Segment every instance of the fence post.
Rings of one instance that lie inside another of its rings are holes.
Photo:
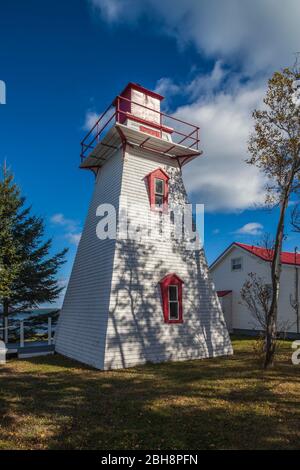
[[[20,347],[23,348],[24,346],[24,322],[22,319],[20,322]]]
[[[7,345],[8,341],[8,318],[6,315],[4,318],[4,341]]]
[[[48,317],[48,345],[51,345],[52,343],[52,318],[50,317]]]

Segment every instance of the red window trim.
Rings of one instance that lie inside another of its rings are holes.
[[[163,308],[164,322],[169,324],[176,323],[183,323],[183,317],[182,294],[182,286],[185,282],[175,273],[168,274],[159,282],[161,291],[162,303]],[[169,314],[169,286],[173,286],[171,285],[176,285],[178,290],[178,302],[179,312],[178,319],[170,319]]]
[[[153,171],[147,175],[148,186],[149,196],[150,207],[152,211],[158,212],[162,212],[167,213],[168,211],[168,201],[169,189],[168,185],[169,177],[167,173],[161,168],[157,168],[157,169]],[[162,207],[157,207],[155,204],[155,179],[162,179],[164,182],[164,188],[163,203]]]

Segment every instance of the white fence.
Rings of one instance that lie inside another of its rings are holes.
[[[2,332],[2,338],[5,344],[9,344],[9,331],[19,331],[19,337],[18,341],[14,341],[14,343],[18,343],[21,348],[25,346],[26,339],[25,338],[25,329],[26,325],[31,323],[25,320],[19,320],[14,326],[9,326],[7,316],[4,319],[4,327],[0,327],[0,331]],[[52,345],[53,340],[52,335],[53,337],[52,317],[49,316],[47,319],[47,339],[43,341],[46,341],[48,345]],[[31,340],[30,342],[32,342],[32,338]]]

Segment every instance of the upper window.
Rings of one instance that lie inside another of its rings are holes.
[[[148,183],[149,197],[151,209],[156,211],[160,211],[167,212],[168,208],[168,183],[169,177],[165,171],[159,168],[147,175]]]
[[[158,208],[162,208],[164,203],[165,187],[165,181],[161,179],[155,177],[154,182],[155,202],[155,206]]]
[[[240,257],[238,258],[232,258],[231,261],[231,270],[234,271],[241,271],[242,269],[242,258]]]
[[[162,297],[163,310],[164,318],[165,323],[183,323],[182,291],[183,281],[174,273],[172,273],[165,276],[160,282],[161,291]]]

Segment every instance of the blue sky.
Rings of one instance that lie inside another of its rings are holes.
[[[0,31],[0,79],[5,81],[7,89],[7,104],[0,106],[0,161],[6,159],[34,212],[43,216],[47,225],[47,235],[53,237],[54,251],[69,246],[68,262],[59,275],[63,283],[68,278],[93,187],[93,174],[79,170],[79,144],[84,134],[88,117],[102,111],[130,80],[166,94],[165,109],[200,125],[204,156],[188,166],[183,176],[192,201],[206,204],[205,227],[205,244],[209,263],[233,240],[249,243],[259,242],[262,231],[274,232],[277,211],[269,212],[255,208],[263,196],[261,176],[244,164],[246,156],[246,143],[251,127],[251,110],[261,102],[267,78],[274,69],[292,63],[294,51],[300,50],[299,26],[300,12],[299,1],[287,0],[284,7],[271,0],[247,0],[243,3],[232,0],[225,2],[190,0],[183,1],[88,0],[59,1],[17,0],[13,2],[1,2]],[[288,228],[285,249],[293,250],[300,241]]]

